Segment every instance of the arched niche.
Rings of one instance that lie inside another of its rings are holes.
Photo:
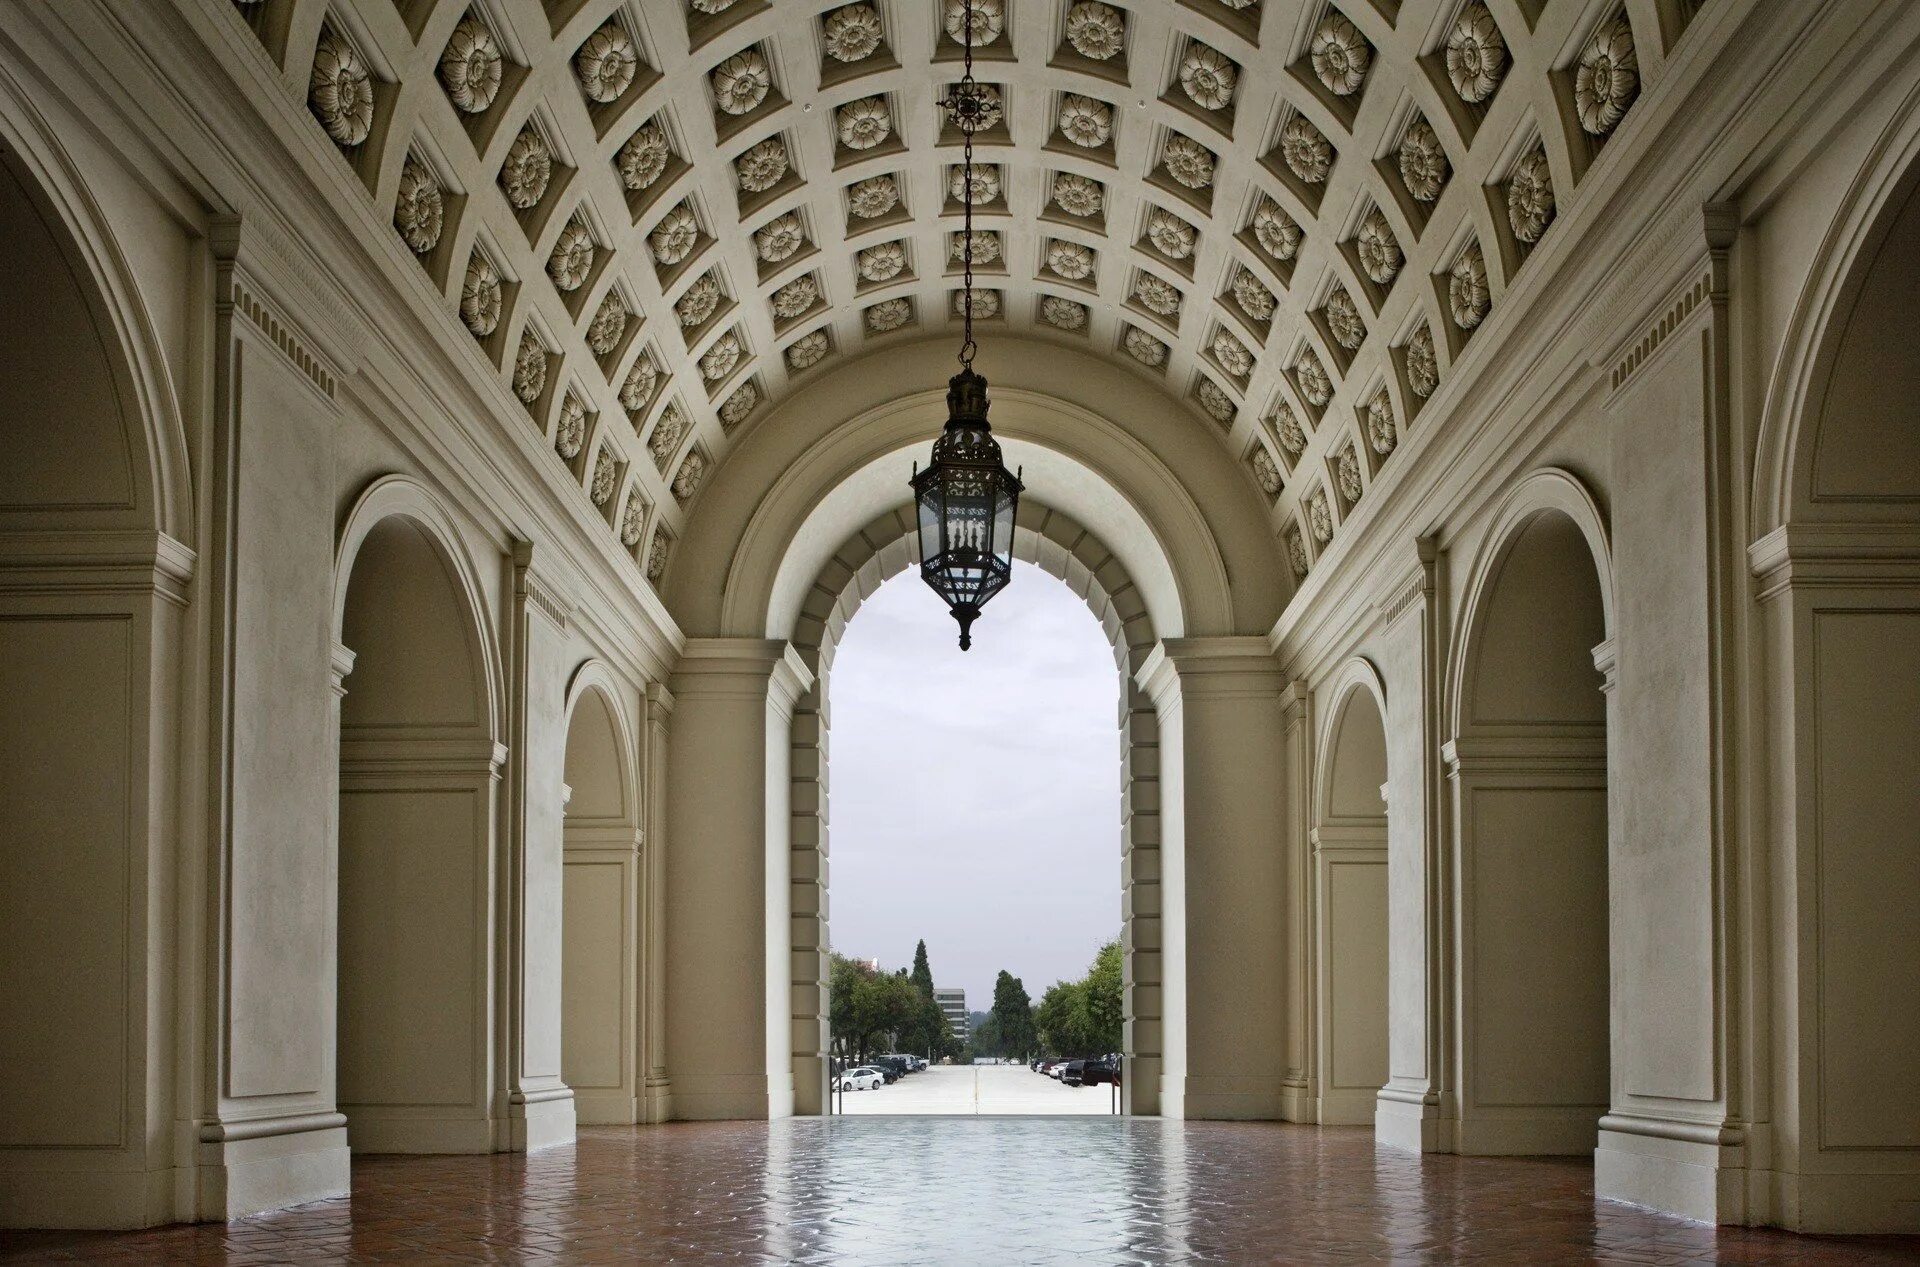
[[[182,752],[164,739],[179,726],[179,662],[194,561],[180,478],[183,440],[148,325],[111,230],[37,108],[0,82],[0,392],[0,651],[0,887],[0,1029],[0,1225],[136,1227],[173,1217],[174,1123],[191,1112],[175,1102],[178,1054],[171,1017],[156,1013],[180,979],[176,919],[165,898],[178,887]]]
[[[1920,537],[1920,358],[1911,336],[1910,297],[1920,281],[1920,92],[1902,102],[1842,198],[1795,310],[1767,396],[1755,471],[1754,540],[1747,552],[1758,598],[1763,669],[1755,706],[1768,758],[1754,833],[1762,842],[1776,919],[1761,945],[1770,991],[1772,1096],[1781,1124],[1773,1159],[1792,1198],[1772,1204],[1767,1219],[1809,1232],[1920,1231],[1920,1092],[1906,1072],[1920,1046],[1920,1024],[1910,1008],[1888,1008],[1920,975],[1920,942],[1910,901],[1888,899],[1920,888],[1913,824],[1920,815],[1920,729]]]
[[[1085,603],[1108,637],[1120,681],[1121,823],[1122,951],[1128,1008],[1123,1027],[1127,1110],[1137,1114],[1156,1114],[1167,1043],[1178,1043],[1185,1019],[1178,1009],[1185,992],[1167,979],[1163,913],[1179,894],[1177,858],[1170,886],[1160,827],[1163,772],[1153,705],[1136,680],[1161,638],[1156,619],[1127,569],[1102,539],[1071,515],[1023,498],[1013,553],[1067,585]],[[792,1010],[796,1043],[792,1058],[798,1112],[823,1112],[826,1079],[830,845],[829,799],[831,667],[839,640],[865,598],[887,581],[918,566],[917,527],[911,505],[903,503],[863,524],[817,565],[799,610],[788,619],[785,634],[813,678],[793,712],[790,804],[794,807],[795,837],[791,905],[794,929]]]
[[[489,630],[473,581],[439,504],[420,486],[392,478],[375,484],[350,514],[339,552],[337,666],[346,669],[340,712],[340,785],[337,888],[337,1098],[354,1152],[485,1152],[498,1144],[493,1102],[493,889],[498,785],[506,753],[496,740]]]
[[[568,690],[564,777],[567,790],[563,843],[561,1079],[573,1092],[578,1120],[586,1124],[630,1123],[641,1119],[640,998],[642,869],[635,736],[623,688],[605,664],[596,659],[577,669]]]
[[[1443,751],[1450,785],[1457,925],[1458,1150],[1467,1153],[1586,1153],[1596,1145],[1599,1120],[1611,1106],[1611,1056],[1607,712],[1602,671],[1611,629],[1611,567],[1604,523],[1583,487],[1565,472],[1545,470],[1523,479],[1497,511],[1470,575],[1448,677],[1452,734]]]
[[[1358,658],[1344,665],[1322,689],[1325,721],[1317,744],[1315,810],[1311,831],[1314,958],[1313,1052],[1317,1085],[1317,1120],[1323,1124],[1364,1124],[1373,1122],[1377,1093],[1388,1079],[1388,886],[1386,700],[1384,685],[1372,664]]]

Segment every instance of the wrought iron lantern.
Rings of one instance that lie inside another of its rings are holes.
[[[971,646],[970,628],[983,606],[1010,582],[1014,525],[1022,481],[1006,467],[989,425],[987,381],[972,369],[976,346],[973,336],[973,185],[972,137],[988,119],[986,99],[972,73],[973,3],[969,0],[966,15],[963,76],[942,103],[963,138],[963,341],[959,356],[962,371],[950,379],[947,397],[948,421],[934,444],[929,468],[915,470],[911,483],[916,501],[921,577],[947,603],[960,628],[959,644],[963,652]]]

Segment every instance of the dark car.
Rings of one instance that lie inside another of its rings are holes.
[[[896,1081],[912,1070],[907,1057],[895,1055],[876,1057],[872,1064],[886,1073],[888,1083]]]
[[[1060,1080],[1065,1086],[1082,1086],[1082,1080],[1087,1061],[1076,1059],[1067,1062],[1061,1073]]]
[[[1079,1085],[1088,1086],[1107,1084],[1117,1084],[1120,1079],[1118,1060],[1112,1057],[1107,1057],[1099,1059],[1087,1061],[1081,1073]]]

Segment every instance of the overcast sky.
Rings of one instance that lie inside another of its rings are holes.
[[[1107,639],[1081,599],[1035,566],[1016,562],[1013,582],[982,611],[969,652],[959,652],[956,625],[936,595],[911,570],[884,584],[854,615],[838,648],[830,677],[830,934],[837,953],[880,960],[885,968],[909,967],[917,939],[926,939],[936,985],[965,987],[970,1010],[986,1010],[1001,967],[1022,978],[1034,1002],[1056,980],[1081,976],[1100,945],[1120,930],[1118,678]]]

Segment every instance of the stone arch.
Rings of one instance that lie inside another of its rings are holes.
[[[1548,469],[1523,478],[1495,513],[1470,577],[1449,669],[1449,735],[1442,754],[1451,791],[1454,903],[1457,930],[1451,1002],[1455,1012],[1458,1150],[1467,1153],[1583,1153],[1595,1147],[1599,1122],[1611,1103],[1607,695],[1611,664],[1611,566],[1604,523],[1585,488],[1564,471]]]
[[[635,1122],[641,1113],[641,943],[642,843],[638,782],[637,739],[621,684],[605,662],[593,659],[579,666],[567,689],[564,778],[568,789],[563,834],[561,1080],[573,1091],[578,1120],[586,1124]]]
[[[449,518],[423,485],[392,475],[372,484],[347,517],[337,552],[335,661],[339,693],[340,795],[337,828],[337,1094],[352,1149],[363,1152],[486,1152],[501,1145],[501,1124],[495,1120],[494,875],[497,864],[498,788],[507,754],[497,738],[499,674],[477,582],[460,549]]]
[[[35,304],[9,307],[20,321],[8,333],[0,375],[9,384],[8,434],[0,439],[10,458],[0,466],[0,513],[22,525],[154,528],[177,543],[192,540],[193,504],[184,424],[159,336],[108,217],[31,94],[9,78],[0,77],[0,207],[7,214],[8,277],[36,294]],[[57,414],[59,426],[42,425]]]
[[[1839,204],[1794,307],[1765,393],[1754,467],[1751,520],[1756,552],[1768,537],[1791,522],[1812,519],[1887,517],[1887,506],[1873,507],[1877,498],[1818,488],[1821,459],[1851,458],[1889,476],[1911,475],[1920,465],[1920,428],[1912,414],[1888,419],[1886,409],[1912,408],[1912,378],[1905,379],[1907,391],[1886,391],[1884,381],[1866,402],[1879,401],[1862,415],[1855,410],[1861,402],[1836,398],[1836,387],[1849,378],[1848,357],[1900,350],[1889,346],[1899,325],[1884,327],[1872,318],[1891,296],[1873,286],[1876,276],[1897,287],[1898,281],[1879,268],[1890,248],[1910,290],[1920,258],[1909,224],[1920,212],[1920,88],[1902,100]],[[1859,430],[1877,426],[1883,441],[1889,420],[1906,433],[1895,437],[1904,447],[1892,455]],[[1892,500],[1910,513],[1918,490],[1906,488]]]
[[[462,631],[485,712],[471,721],[475,731],[494,741],[501,737],[503,679],[498,644],[478,574],[462,545],[458,527],[437,494],[410,476],[394,474],[377,478],[367,486],[346,516],[335,553],[332,629],[336,645],[343,642],[350,582],[355,564],[370,535],[391,519],[399,518],[414,525],[430,545],[458,596]]]
[[[1014,556],[1047,572],[1080,596],[1108,636],[1121,679],[1122,795],[1123,965],[1129,1005],[1124,1034],[1130,1112],[1156,1113],[1165,1019],[1150,1001],[1162,997],[1158,799],[1160,764],[1154,706],[1137,679],[1160,639],[1152,617],[1126,569],[1100,539],[1068,514],[1024,499],[1015,532]],[[792,897],[795,933],[794,959],[814,966],[813,973],[796,972],[794,1003],[796,1046],[793,1059],[801,1112],[824,1108],[827,962],[828,772],[827,688],[837,641],[865,598],[888,580],[917,566],[917,527],[911,505],[903,502],[849,536],[816,575],[787,638],[813,679],[794,707],[792,777],[796,858]],[[805,1091],[820,1084],[821,1100],[808,1101]]]
[[[1373,1122],[1377,1094],[1388,1078],[1388,903],[1386,690],[1373,663],[1357,657],[1344,663],[1321,689],[1325,707],[1317,743],[1310,837],[1312,852],[1313,971],[1312,1048],[1317,1096],[1316,1117],[1320,1123],[1364,1124]]]
[[[11,932],[0,947],[0,1007],[9,1029],[1,1060],[0,1225],[141,1227],[174,1214],[175,1123],[188,1113],[176,1100],[191,1047],[165,1010],[183,973],[181,938],[164,896],[177,891],[188,754],[165,740],[181,725],[181,648],[193,645],[185,614],[196,564],[184,432],[158,337],[113,226],[31,92],[0,72],[0,273],[11,290],[0,310],[0,386],[9,401],[0,422],[0,735],[0,914]]]
[[[1920,1027],[1907,1010],[1885,1008],[1920,972],[1911,904],[1886,898],[1920,885],[1912,824],[1920,806],[1911,769],[1920,758],[1920,512],[1920,365],[1902,296],[1920,282],[1920,89],[1904,98],[1839,204],[1794,312],[1768,391],[1756,467],[1749,566],[1755,582],[1762,663],[1755,718],[1768,756],[1755,827],[1775,920],[1756,950],[1767,970],[1773,1104],[1779,1107],[1774,1160],[1785,1190],[1770,1219],[1802,1231],[1912,1231],[1920,1195],[1920,1092],[1898,1070],[1920,1043]]]

